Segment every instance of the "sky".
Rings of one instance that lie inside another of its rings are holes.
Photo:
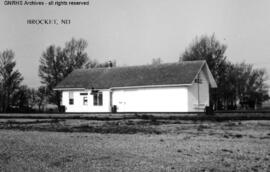
[[[89,6],[12,6],[4,5],[4,0],[0,2],[0,52],[10,48],[14,51],[18,69],[24,77],[23,83],[35,88],[41,85],[38,73],[39,60],[43,51],[51,44],[64,47],[65,42],[69,41],[73,37],[77,39],[82,38],[88,41],[88,46],[86,51],[91,59],[96,59],[100,62],[112,60],[116,60],[118,66],[127,65],[137,65],[150,64],[153,58],[161,58],[163,62],[177,62],[179,57],[194,39],[197,36],[215,34],[216,38],[222,43],[228,46],[226,54],[228,60],[235,63],[239,63],[244,61],[251,64],[258,68],[265,68],[270,76],[270,32],[270,0],[170,0],[90,0]],[[72,24],[66,25],[31,25],[26,23],[27,19],[70,19]],[[48,2],[50,0],[35,0]]]

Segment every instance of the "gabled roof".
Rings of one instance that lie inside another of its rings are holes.
[[[193,83],[195,78],[202,69],[205,68],[208,79],[212,87],[216,87],[216,84],[210,71],[205,61],[186,61],[179,63],[172,63],[157,65],[130,66],[126,67],[100,68],[87,69],[83,69],[75,70],[70,74],[61,82],[56,86],[55,90],[83,88],[84,89],[89,89],[93,88],[98,89],[106,89],[118,87],[150,86],[161,85],[188,85]]]

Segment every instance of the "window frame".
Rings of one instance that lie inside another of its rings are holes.
[[[86,106],[88,105],[88,97],[87,96],[83,96],[83,105]]]
[[[98,93],[93,94],[93,105],[96,106],[103,106],[103,93],[101,92],[96,92]]]
[[[74,105],[74,93],[75,92],[71,91],[69,93],[69,105]]]

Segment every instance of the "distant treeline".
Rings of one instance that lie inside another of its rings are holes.
[[[96,60],[90,59],[85,50],[87,46],[87,42],[83,39],[73,39],[69,40],[63,47],[51,45],[44,50],[41,54],[38,74],[41,79],[42,85],[38,88],[31,88],[25,85],[22,85],[23,77],[21,73],[15,69],[16,64],[14,51],[10,50],[6,50],[0,53],[0,112],[43,112],[50,109],[45,107],[49,104],[55,104],[59,112],[61,109],[61,92],[52,90],[54,87],[75,69],[85,68],[112,67],[116,66],[116,61],[111,61],[104,63],[100,63]],[[216,109],[253,109],[260,106],[262,102],[269,99],[268,91],[268,87],[265,83],[266,79],[266,71],[263,69],[254,69],[252,65],[246,63],[234,64],[228,61],[225,56],[226,46],[217,41],[214,35],[210,36],[204,36],[195,39],[180,57],[180,61],[193,60],[206,60],[218,86],[216,89],[211,89],[211,104]],[[159,65],[163,61],[159,58],[151,60],[153,65]]]

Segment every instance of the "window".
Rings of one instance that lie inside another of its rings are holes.
[[[103,104],[103,97],[102,92],[98,92],[96,93],[95,93],[93,97],[94,99],[94,106],[102,106]]]
[[[74,104],[74,96],[73,92],[69,92],[69,104],[72,105]]]
[[[84,98],[83,96],[83,105],[88,105],[88,99],[86,95]]]
[[[86,92],[82,92],[84,93],[80,93],[80,95],[88,95],[88,93]]]

